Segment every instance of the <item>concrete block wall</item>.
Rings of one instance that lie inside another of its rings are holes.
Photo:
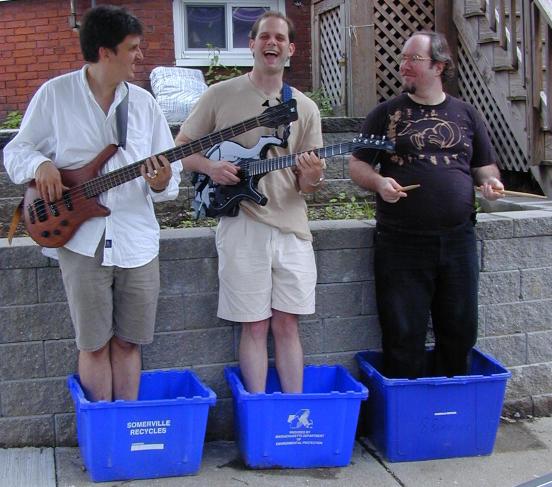
[[[5,239],[0,239],[0,447],[55,445],[75,445],[76,439],[73,405],[65,384],[67,375],[76,371],[76,351],[73,332],[57,262],[44,258],[38,247],[27,238],[19,238],[9,247]],[[512,371],[505,407],[507,413],[544,415],[552,413],[552,207],[528,205],[525,211],[483,214],[479,216],[478,231],[481,266],[479,347],[497,358]],[[155,341],[142,349],[144,369],[191,368],[217,393],[217,405],[210,410],[207,439],[233,438],[233,426],[231,396],[223,377],[224,366],[236,363],[240,325],[216,318],[217,290],[217,262],[213,228],[163,230],[161,241],[161,274],[162,288],[158,306]],[[316,314],[301,319],[301,332],[307,363],[342,363],[358,376],[354,356],[357,351],[379,348],[380,340],[372,267],[374,221],[312,221],[318,273]]]

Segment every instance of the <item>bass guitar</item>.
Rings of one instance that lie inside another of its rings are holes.
[[[260,179],[269,172],[294,166],[297,154],[293,154],[267,159],[263,159],[272,145],[281,145],[281,139],[271,136],[263,136],[254,147],[247,149],[234,142],[226,141],[216,145],[205,154],[210,160],[223,160],[231,162],[239,167],[240,182],[235,185],[220,185],[215,183],[206,175],[202,173],[194,173],[192,180],[195,188],[195,198],[193,203],[196,219],[203,217],[237,216],[240,201],[246,199],[262,206],[266,205],[268,199],[256,189]],[[394,144],[384,137],[380,138],[373,136],[365,137],[361,134],[350,141],[336,144],[313,150],[319,158],[325,158],[352,152],[359,148],[365,148],[389,151],[394,151]]]
[[[101,167],[117,152],[118,148],[115,144],[110,144],[91,161],[81,168],[72,170],[60,169],[62,183],[68,187],[60,200],[48,203],[43,199],[38,191],[34,180],[29,183],[20,206],[27,231],[33,240],[43,247],[57,248],[66,244],[85,221],[93,217],[104,217],[110,214],[110,209],[100,204],[98,196],[105,191],[141,176],[140,169],[145,163],[146,159],[131,164],[100,176]],[[276,127],[297,120],[296,100],[292,99],[286,102],[267,109],[258,116],[196,140],[171,149],[156,155],[166,157],[171,163],[198,152],[204,151],[218,143],[258,127]]]

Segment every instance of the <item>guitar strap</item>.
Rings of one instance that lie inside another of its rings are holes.
[[[283,82],[281,93],[282,98],[282,102],[284,103],[292,99],[292,91],[291,87],[287,83]],[[291,126],[291,122],[284,127],[282,138],[282,142],[281,147],[286,148],[288,144],[287,142],[290,134]]]
[[[126,148],[128,117],[128,109],[129,87],[127,82],[125,81],[126,93],[123,99],[116,109],[116,123],[118,142],[118,147]],[[8,244],[11,245],[12,240],[19,222],[21,220],[24,200],[23,198],[15,210],[11,220],[7,236]]]
[[[126,93],[123,99],[119,104],[116,109],[116,123],[118,142],[118,147],[126,148],[127,131],[128,117],[128,109],[129,87],[127,82],[125,81]]]
[[[21,218],[22,214],[24,199],[22,199],[13,214],[9,229],[7,236],[8,244],[11,245],[12,240],[16,230],[18,224]]]

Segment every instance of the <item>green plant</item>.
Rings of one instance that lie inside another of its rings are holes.
[[[0,125],[0,129],[16,129],[20,126],[23,116],[19,111],[10,111],[7,115],[4,121]]]
[[[308,212],[309,219],[313,220],[326,219],[330,220],[347,219],[373,219],[375,215],[374,205],[370,201],[357,199],[354,195],[348,200],[346,193],[340,192],[336,198],[330,199],[328,203],[323,205],[309,205]]]
[[[211,84],[241,75],[241,72],[236,66],[228,67],[220,62],[220,48],[208,43],[207,46],[209,53],[209,65],[207,70],[204,75],[207,85],[211,85]]]
[[[320,111],[321,116],[331,116],[333,113],[333,109],[330,98],[326,94],[323,88],[319,88],[312,91],[310,91],[303,93],[316,103]]]

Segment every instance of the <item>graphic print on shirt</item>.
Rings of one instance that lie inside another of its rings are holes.
[[[413,148],[418,154],[419,159],[428,158],[432,164],[436,165],[439,157],[445,164],[449,164],[451,159],[458,159],[458,150],[461,150],[462,132],[461,127],[455,122],[441,118],[435,110],[427,112],[423,110],[419,113],[413,113],[412,109],[407,109],[405,114],[402,110],[398,109],[390,117],[388,135],[391,140],[396,140],[401,138],[407,138],[409,146]],[[405,163],[404,157],[396,153],[390,160],[400,165]],[[407,155],[408,162],[412,162],[412,155]],[[459,146],[457,151],[454,151],[455,146]],[[403,114],[407,117],[403,121]],[[434,153],[443,154],[438,156]]]

